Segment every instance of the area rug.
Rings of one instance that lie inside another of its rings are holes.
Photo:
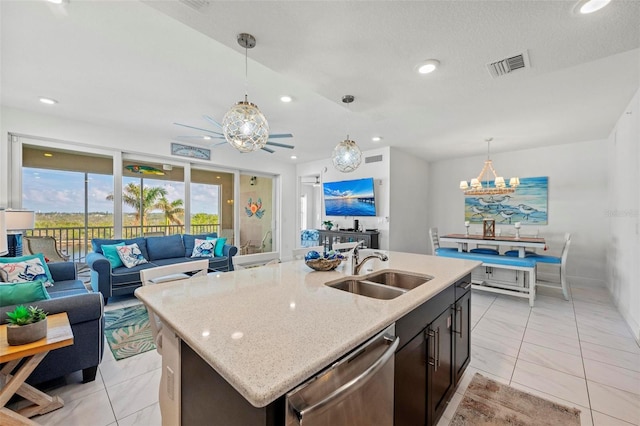
[[[143,305],[139,305],[112,310],[105,312],[105,335],[110,348],[116,360],[120,360],[155,349],[152,333],[149,322],[149,318],[146,309]]]
[[[555,426],[559,425],[568,426],[580,426],[580,410],[564,406],[499,383],[476,373],[462,399],[449,426],[497,426],[508,425],[512,426],[541,425]]]

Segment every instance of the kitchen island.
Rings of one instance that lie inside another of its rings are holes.
[[[266,418],[273,417],[273,411],[283,409],[282,398],[284,394],[346,354],[360,344],[403,317],[469,274],[478,262],[388,251],[389,260],[385,262],[376,259],[366,264],[362,274],[371,270],[390,269],[430,275],[433,279],[395,299],[379,300],[330,288],[324,284],[351,274],[347,261],[332,272],[314,272],[301,260],[180,281],[138,288],[135,294],[158,315],[167,328],[174,331],[176,342],[163,345],[163,359],[171,348],[183,357],[200,359],[226,384]],[[180,382],[180,367],[174,365],[169,371],[171,383]],[[189,392],[189,384],[183,379],[178,393]],[[180,401],[180,397],[171,391],[170,400]],[[215,421],[215,419],[202,419],[202,423]]]

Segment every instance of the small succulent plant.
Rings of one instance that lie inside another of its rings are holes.
[[[325,221],[323,221],[323,224],[327,230],[330,230],[333,226],[333,222],[329,220]]]
[[[47,315],[43,309],[37,307],[31,306],[27,308],[22,305],[16,307],[13,311],[7,313],[8,319],[8,323],[12,325],[19,326],[27,325],[41,321],[45,319]]]

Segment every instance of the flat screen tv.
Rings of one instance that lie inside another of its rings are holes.
[[[373,177],[360,179],[323,183],[323,189],[325,209],[326,216],[376,216],[374,181]]]

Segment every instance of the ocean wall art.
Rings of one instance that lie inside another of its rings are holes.
[[[520,184],[514,193],[505,195],[465,196],[464,220],[473,223],[482,223],[484,219],[494,219],[497,224],[512,224],[516,222],[532,225],[548,225],[548,177],[539,177],[520,178]],[[493,187],[493,181],[489,181],[489,186]]]

